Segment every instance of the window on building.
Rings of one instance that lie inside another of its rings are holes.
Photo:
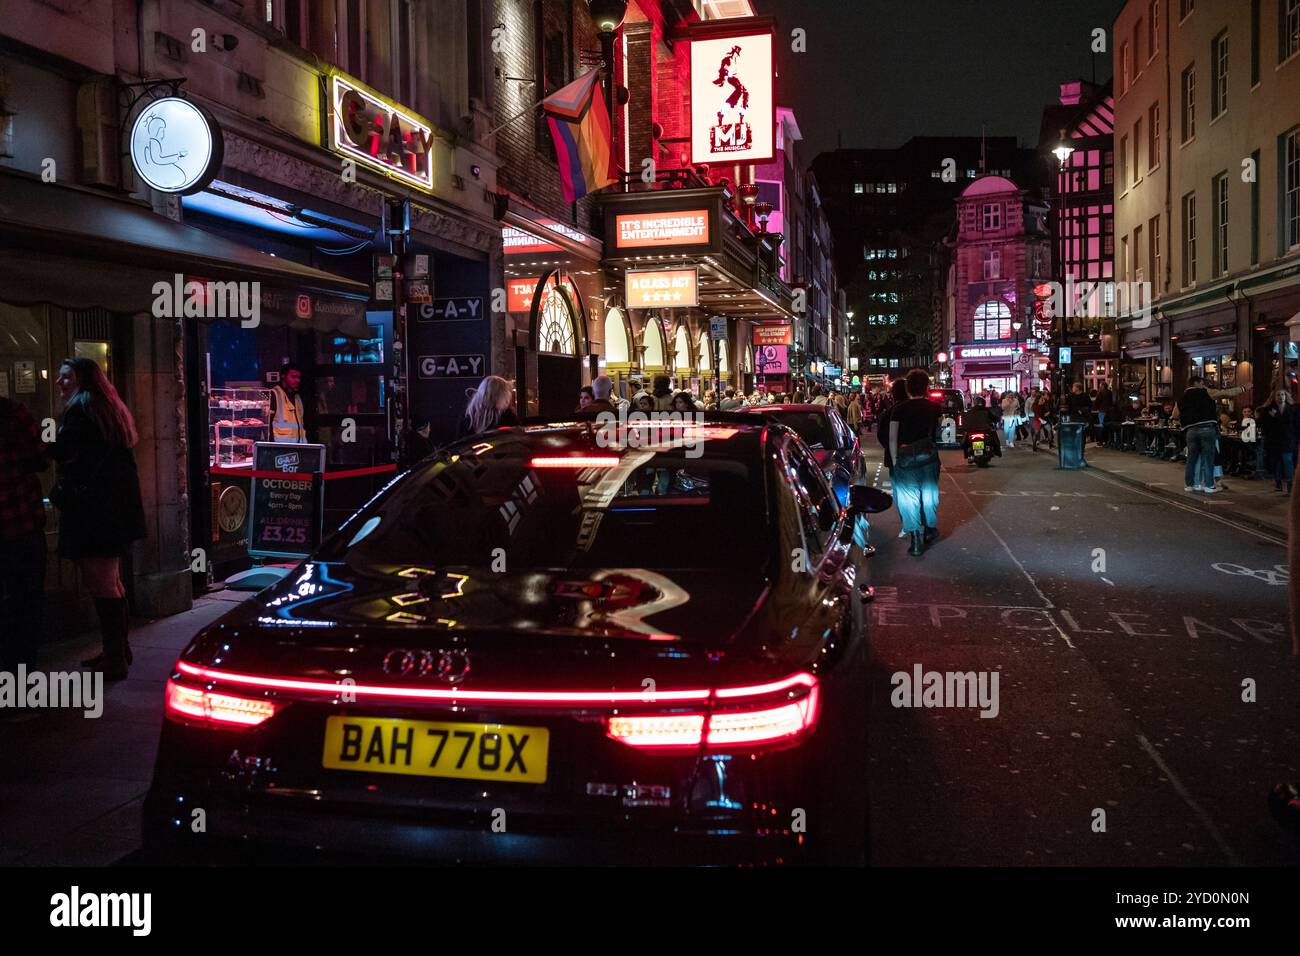
[[[305,47],[309,46],[308,35],[305,27],[306,17],[306,0],[284,0],[283,10],[284,22],[284,31],[287,38],[298,46]]]
[[[1148,226],[1148,238],[1149,244],[1148,255],[1151,271],[1148,280],[1152,286],[1152,298],[1162,293],[1163,285],[1163,274],[1161,268],[1162,259],[1161,240],[1161,220],[1159,214],[1150,220]]]
[[[1227,109],[1228,72],[1228,39],[1227,30],[1214,37],[1211,47],[1211,65],[1212,71],[1211,94],[1211,118],[1215,119]]]
[[[1160,123],[1160,105],[1158,101],[1150,106],[1148,113],[1148,170],[1152,170],[1159,166],[1161,158]]]
[[[1279,63],[1300,52],[1300,0],[1279,0]]]
[[[1140,117],[1134,124],[1132,142],[1133,148],[1130,185],[1135,185],[1142,180],[1142,169],[1140,161],[1140,152],[1143,141],[1143,132],[1142,127],[1143,121]]]
[[[1147,31],[1148,43],[1148,59],[1154,58],[1159,50],[1159,44],[1160,0],[1150,0],[1148,6]]]
[[[977,177],[977,171],[974,169],[966,169],[966,178],[973,179]]]
[[[1131,264],[1129,260],[1129,241],[1127,237],[1121,237],[1119,259],[1117,264],[1119,277],[1127,282],[1130,278],[1129,270]]]
[[[1196,283],[1197,247],[1196,200],[1195,192],[1184,195],[1182,202],[1182,278],[1184,287]]]
[[[974,312],[973,341],[994,341],[1011,338],[1011,313],[1009,305],[1001,299],[990,299],[980,304]]]
[[[1146,281],[1147,277],[1144,268],[1145,259],[1144,255],[1146,251],[1143,240],[1144,234],[1143,226],[1139,225],[1134,228],[1132,249],[1134,273],[1134,281],[1141,282]]]
[[[1120,138],[1119,159],[1120,181],[1121,186],[1126,189],[1129,180],[1128,159],[1128,137],[1125,135]]]
[[[854,183],[854,194],[864,194],[864,183]]]
[[[1213,275],[1220,276],[1228,272],[1228,174],[1224,172],[1214,178],[1212,190],[1214,212]]]
[[[1133,54],[1136,67],[1134,76],[1140,76],[1143,71],[1144,60],[1141,55],[1142,43],[1142,39],[1144,35],[1144,20],[1140,16],[1134,24],[1133,33]]]
[[[1193,12],[1194,8],[1194,0],[1180,0],[1180,22]]]
[[[1000,278],[1000,250],[996,249],[985,249],[983,252],[983,279],[988,280]]]
[[[1250,82],[1252,88],[1260,82],[1260,30],[1261,26],[1260,5],[1260,0],[1251,0],[1250,19],[1251,34],[1250,61]]]
[[[1001,219],[1002,209],[1001,204],[984,204],[982,207],[982,229],[985,231],[997,230],[1001,228]]]
[[[1300,125],[1281,136],[1280,163],[1282,203],[1282,252],[1285,253],[1300,247]]]
[[[1194,64],[1188,66],[1182,73],[1180,86],[1181,112],[1181,141],[1185,143],[1195,136],[1195,118],[1196,76]]]
[[[1260,214],[1260,184],[1257,174],[1250,186],[1251,265],[1257,265],[1260,260],[1259,246]],[[1259,171],[1260,151],[1255,149],[1252,154],[1252,161],[1254,168]]]
[[[1126,40],[1121,46],[1120,65],[1121,63],[1120,92],[1121,96],[1126,94],[1131,84],[1132,74],[1132,61],[1129,43]]]
[[[466,0],[468,54],[467,65],[467,92],[471,100],[486,101],[483,52],[486,38],[483,29],[483,0]],[[413,31],[409,27],[404,32],[406,45],[409,52],[409,38]],[[405,0],[405,5],[409,8],[410,4],[409,0]]]

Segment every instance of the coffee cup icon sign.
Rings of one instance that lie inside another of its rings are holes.
[[[203,177],[213,159],[214,133],[207,120],[195,105],[179,98],[165,98],[151,104],[140,113],[132,131],[131,154],[137,173],[152,188],[166,192],[181,192],[189,189]]]

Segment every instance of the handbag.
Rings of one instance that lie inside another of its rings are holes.
[[[908,469],[926,466],[937,460],[938,452],[937,447],[933,439],[928,436],[914,441],[909,444],[899,446],[896,466]]]

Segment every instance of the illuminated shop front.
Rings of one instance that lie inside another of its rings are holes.
[[[1022,390],[1040,385],[1040,370],[1043,360],[1040,354],[1025,345],[1001,345],[972,344],[956,346],[953,351],[952,372],[956,386],[973,396],[991,389],[1000,392]]]

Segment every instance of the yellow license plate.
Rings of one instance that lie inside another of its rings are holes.
[[[541,784],[547,780],[549,733],[546,728],[495,724],[451,723],[398,719],[333,716],[327,719],[322,766],[330,769]]]

